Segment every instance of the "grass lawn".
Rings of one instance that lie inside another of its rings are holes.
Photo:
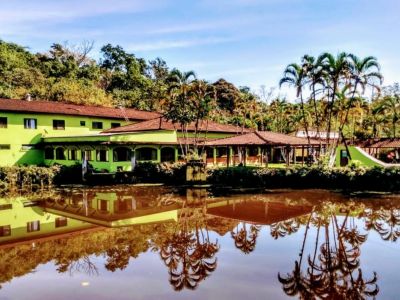
[[[363,166],[369,167],[380,166],[380,165],[372,160],[365,156],[359,151],[354,147],[349,147],[350,154],[353,162],[356,161],[361,162],[359,163]],[[345,147],[344,146],[340,146],[338,149],[336,156],[336,166],[340,166],[340,150],[345,149]],[[351,162],[352,161],[348,162],[351,163]]]

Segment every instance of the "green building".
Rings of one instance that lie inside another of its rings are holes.
[[[203,158],[209,165],[220,166],[242,164],[265,166],[270,162],[284,159],[288,163],[297,163],[300,156],[302,164],[310,146],[307,139],[277,133],[252,131],[235,126],[208,121],[200,121],[198,137],[195,136],[196,127],[192,123],[187,126],[187,135],[183,135],[176,124],[166,120],[158,113],[131,109],[99,107],[76,105],[57,102],[0,99],[0,166],[23,165],[52,165],[56,164],[69,166],[79,164],[86,159],[92,168],[101,172],[131,171],[136,162],[176,162],[182,159],[181,144],[194,144],[194,138],[205,149]],[[312,145],[316,150],[321,143],[312,140]]]
[[[25,165],[73,165],[82,161],[85,156],[94,169],[108,171],[131,171],[132,160],[158,162],[179,160],[180,150],[180,134],[173,124],[161,118],[158,113],[127,109],[86,106],[45,101],[35,101],[0,99],[0,166]],[[223,125],[212,122],[204,122],[203,126],[207,128],[207,138],[212,139],[236,135],[241,129],[230,125]],[[193,132],[193,127],[188,129]]]

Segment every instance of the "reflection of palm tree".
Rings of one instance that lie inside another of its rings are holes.
[[[365,215],[366,219],[365,226],[367,230],[373,230],[377,232],[381,236],[383,240],[387,241],[391,241],[395,242],[400,236],[400,210],[392,208],[388,209],[378,209],[376,210],[371,208],[371,209],[366,210]]]
[[[298,231],[300,227],[300,224],[296,218],[292,218],[294,219],[291,219],[275,223],[270,225],[271,235],[274,239],[277,239],[294,233]]]
[[[285,293],[290,296],[298,296],[302,299],[364,299],[370,297],[375,297],[379,291],[376,273],[374,273],[372,279],[364,279],[362,271],[360,267],[360,246],[367,240],[367,235],[359,232],[350,213],[350,209],[345,207],[346,214],[340,223],[335,213],[344,208],[339,204],[331,204],[327,203],[320,207],[317,213],[311,213],[315,215],[309,218],[313,220],[306,224],[306,232],[309,223],[316,228],[316,240],[314,249],[308,256],[308,264],[306,272],[302,272],[301,263],[304,252],[307,235],[305,233],[299,261],[295,261],[294,270],[285,276],[278,275],[278,279]]]
[[[208,277],[212,272],[216,270],[217,262],[216,254],[219,249],[218,241],[212,243],[210,240],[207,227],[205,220],[205,210],[203,207],[199,208],[183,208],[177,230],[170,238],[165,241],[160,250],[160,255],[168,269],[171,284],[175,290],[179,291],[183,289],[196,289],[199,283]],[[192,218],[195,222],[193,231],[189,223]]]
[[[238,229],[239,225],[236,227],[236,231],[231,231],[231,235],[234,240],[235,244],[235,246],[239,249],[244,253],[247,254],[253,251],[254,251],[256,244],[257,239],[260,229],[260,227],[256,225],[251,225],[249,231],[247,231],[246,225],[243,221],[242,225],[242,229]]]

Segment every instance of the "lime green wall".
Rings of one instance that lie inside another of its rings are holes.
[[[41,141],[41,137],[93,134],[102,131],[101,129],[92,129],[92,121],[103,122],[103,130],[104,130],[110,128],[112,123],[116,122],[124,126],[127,122],[123,120],[100,118],[96,118],[81,116],[57,115],[37,114],[0,112],[0,117],[6,117],[8,123],[7,128],[0,128],[0,145],[10,145],[11,150],[0,150],[0,166],[10,165],[33,164],[42,164],[44,159],[42,150],[30,150],[26,151],[22,150],[22,145],[27,145],[36,144]],[[24,118],[33,118],[37,119],[37,129],[24,129]],[[65,120],[65,130],[53,130],[53,120]],[[81,120],[86,122],[85,126],[80,125]]]
[[[88,223],[72,219],[68,219],[67,226],[56,228],[55,225],[55,219],[59,216],[45,212],[43,209],[37,206],[29,207],[24,207],[25,198],[19,197],[20,198],[8,199],[0,199],[0,205],[8,204],[12,204],[12,209],[0,210],[0,226],[11,225],[11,236],[0,237],[0,243],[11,241],[28,239],[41,236],[52,234],[62,233],[91,227]],[[27,222],[40,221],[40,230],[33,232],[27,232]]]

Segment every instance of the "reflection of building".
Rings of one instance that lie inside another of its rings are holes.
[[[235,200],[227,204],[227,205],[215,207],[211,207],[207,209],[207,214],[214,216],[248,223],[258,225],[270,225],[274,223],[297,217],[311,213],[312,209],[312,206],[300,205],[289,205],[285,202],[265,201],[260,200],[258,201],[247,201]]]
[[[53,214],[46,212],[41,208],[37,206],[25,206],[30,203],[21,198],[10,200],[0,199],[0,245],[7,243],[24,241],[34,239],[71,232],[73,231],[86,229],[92,227],[92,225],[78,220],[66,218],[62,216]]]
[[[49,199],[41,204],[45,211],[66,217],[76,219],[93,224],[110,227],[114,227],[153,223],[171,221],[177,221],[177,212],[180,206],[176,201],[170,199],[169,194],[157,195],[150,193],[146,193],[141,189],[135,191],[129,190],[123,190],[111,192],[102,192],[84,191],[68,196],[64,196],[59,199]],[[144,194],[139,193],[144,192]]]

